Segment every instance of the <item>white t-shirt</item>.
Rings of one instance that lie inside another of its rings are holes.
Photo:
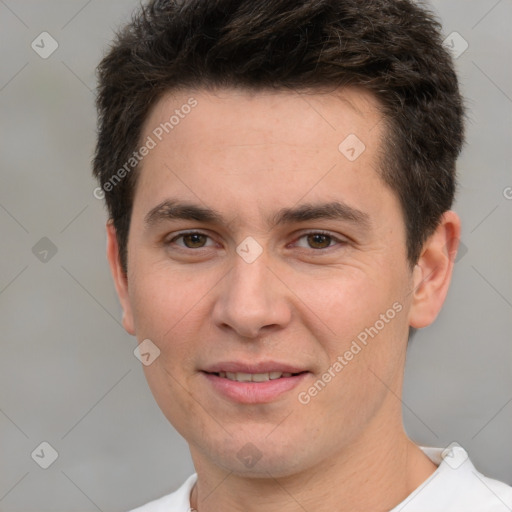
[[[462,447],[455,445],[446,449],[420,447],[438,468],[428,479],[390,512],[512,512],[512,487],[496,480],[485,477],[477,471]],[[188,478],[178,490],[170,494],[136,509],[130,512],[187,512],[191,511],[190,500],[190,494],[198,476],[194,474]]]

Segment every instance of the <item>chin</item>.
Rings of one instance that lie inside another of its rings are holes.
[[[203,454],[207,453],[213,464],[241,477],[260,478],[267,478],[271,477],[278,478],[291,476],[305,469],[310,465],[314,465],[314,461],[309,461],[305,447],[310,447],[310,443],[303,439],[294,441],[290,435],[284,436],[276,436],[271,441],[267,430],[262,433],[261,427],[255,436],[246,435],[226,438],[222,442],[214,443],[209,447],[202,446],[201,450]],[[220,449],[221,445],[225,448]]]

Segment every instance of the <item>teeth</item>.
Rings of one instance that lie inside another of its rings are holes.
[[[269,379],[269,373],[261,373],[259,374],[252,374],[252,376],[251,381],[256,382],[261,382],[268,381]]]
[[[292,376],[292,373],[284,372],[275,371],[267,373],[258,373],[254,374],[238,372],[237,373],[229,372],[218,372],[219,377],[225,378],[236,381],[241,382],[264,382],[269,380],[273,380],[284,377],[284,378]]]

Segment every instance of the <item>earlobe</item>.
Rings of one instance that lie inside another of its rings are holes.
[[[106,223],[107,241],[107,257],[117,293],[123,310],[122,324],[126,331],[131,335],[135,335],[133,316],[129,297],[127,276],[124,271],[120,262],[119,253],[119,247],[116,232],[112,221],[110,220]]]
[[[441,308],[446,296],[452,276],[455,259],[460,238],[460,218],[452,211],[447,211],[442,217],[439,225],[423,246],[422,252],[413,272],[413,298],[409,315],[409,323],[411,327],[422,328],[431,324],[436,318]]]

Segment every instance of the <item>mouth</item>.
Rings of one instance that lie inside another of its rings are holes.
[[[295,373],[287,372],[275,371],[260,373],[231,372],[224,371],[218,372],[206,372],[221,378],[228,379],[232,381],[241,382],[267,382],[267,381],[293,377],[307,372],[299,372]]]
[[[242,365],[229,363],[206,369],[200,372],[205,377],[209,389],[219,396],[230,401],[245,404],[256,404],[269,403],[275,401],[299,385],[311,372],[284,365],[279,370],[277,364],[265,365]]]

